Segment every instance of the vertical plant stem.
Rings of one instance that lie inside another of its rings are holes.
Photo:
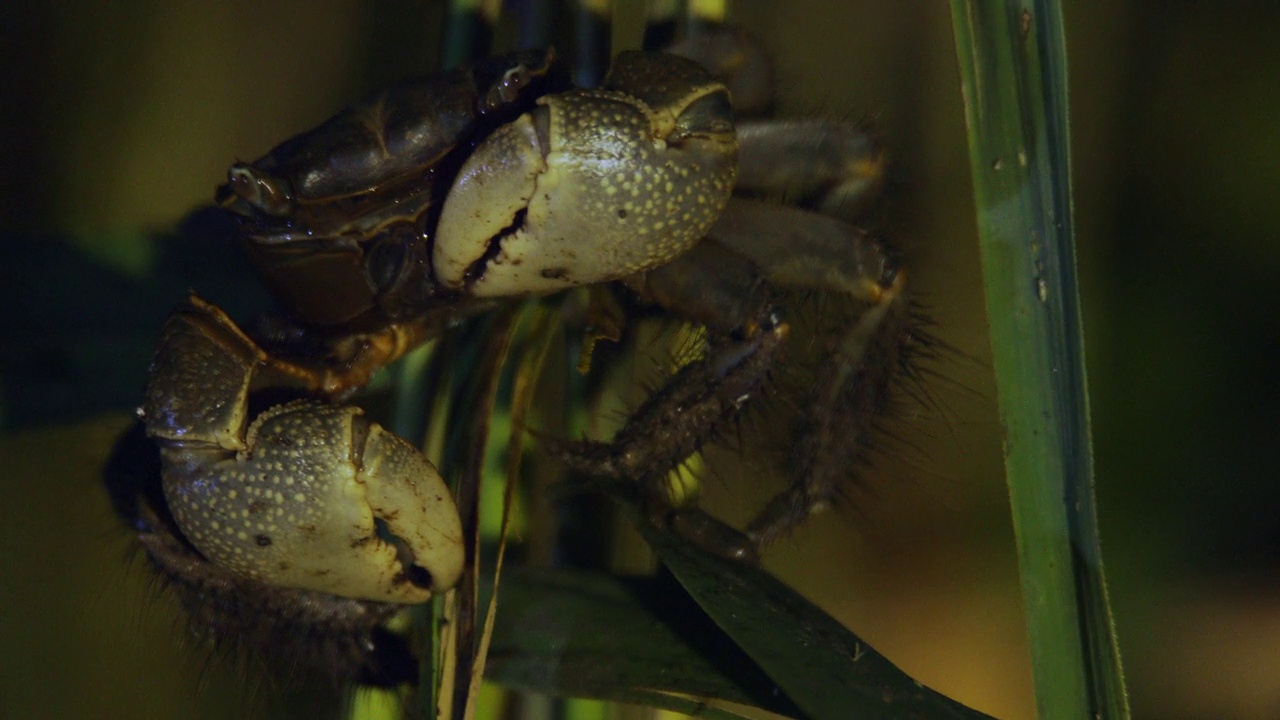
[[[1073,244],[1065,49],[1061,12],[1057,0],[951,0],[966,114],[989,320],[1004,439],[1007,476],[1031,646],[1039,718],[1127,718],[1129,714],[1107,598],[1097,534],[1084,351]]]
[[[493,40],[494,30],[501,13],[502,5],[501,0],[450,0],[448,18],[441,59],[443,68],[453,68],[489,54]]]

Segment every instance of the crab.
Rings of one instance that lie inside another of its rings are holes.
[[[641,496],[652,518],[723,554],[749,560],[767,543],[831,502],[858,450],[847,441],[870,405],[883,402],[892,368],[903,348],[904,276],[884,244],[835,214],[879,175],[879,151],[860,133],[838,122],[738,122],[726,84],[693,60],[661,52],[618,54],[600,89],[569,89],[550,51],[523,51],[397,86],[276,147],[259,160],[233,165],[215,200],[239,220],[249,257],[292,318],[294,332],[253,338],[215,306],[192,294],[164,324],[140,415],[145,434],[159,449],[162,492],[138,490],[127,512],[148,552],[191,610],[221,634],[256,632],[287,648],[298,628],[324,627],[322,652],[349,677],[388,685],[413,675],[397,669],[409,650],[378,626],[403,606],[422,602],[457,583],[465,558],[459,514],[441,475],[417,448],[371,421],[347,400],[380,369],[445,329],[507,302],[593,285],[706,329],[706,351],[674,373],[609,440],[544,440],[548,451],[571,469]],[[839,295],[860,311],[826,342],[830,356],[810,389],[811,417],[793,445],[792,481],[742,533],[673,498],[665,477],[733,421],[765,388],[791,329],[774,297],[780,287]],[[826,213],[773,204],[758,197],[798,188]]]

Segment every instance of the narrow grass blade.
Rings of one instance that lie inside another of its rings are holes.
[[[678,29],[681,4],[678,0],[649,0],[646,4],[646,15],[642,46],[646,49],[657,49],[667,47],[675,41]]]
[[[612,5],[606,0],[578,0],[575,21],[575,37],[574,82],[581,87],[593,87],[598,86],[605,74],[611,55],[611,39]]]
[[[461,720],[465,717],[473,684],[471,680],[479,651],[481,556],[478,513],[482,500],[480,496],[491,420],[496,406],[503,366],[510,350],[517,312],[513,309],[478,321],[481,352],[478,363],[459,374],[460,386],[448,416],[465,435],[465,441],[457,444],[462,449],[455,486],[455,497],[462,520],[464,538],[468,544],[468,559],[457,591],[458,613],[450,629],[454,634],[454,673],[452,698],[441,698],[453,712],[446,714],[442,708],[437,717],[450,717]],[[446,477],[454,477],[454,469],[447,466],[441,469]]]
[[[490,54],[495,30],[503,6],[500,0],[452,0],[449,5],[447,26],[442,51],[442,68],[453,68]]]
[[[500,583],[506,551],[514,498],[521,474],[522,444],[519,439],[508,438],[505,443],[507,447],[506,468],[506,481],[502,496],[501,523],[497,541],[497,551],[491,578],[490,595],[471,673],[468,702],[463,715],[464,720],[472,720],[476,717],[481,683],[494,630]],[[516,369],[512,377],[509,403],[510,427],[523,428],[527,411],[531,408],[535,389],[548,353],[552,345],[554,314],[542,306],[530,303],[520,315],[532,327],[525,333],[514,332],[521,338],[520,347],[511,351],[515,357],[511,365]]]
[[[1056,0],[1021,2],[952,0],[953,19],[965,105],[995,371],[1005,440],[1006,466],[1029,631],[1040,718],[1127,718],[1129,714],[1107,598],[1097,534],[1084,355],[1073,242],[1065,49],[1061,10]]]

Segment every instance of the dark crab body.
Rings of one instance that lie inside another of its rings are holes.
[[[282,144],[256,162],[234,164],[217,201],[241,219],[246,247],[262,275],[290,312],[302,342],[274,341],[269,352],[217,308],[193,296],[167,322],[154,360],[142,415],[146,435],[160,447],[162,493],[114,489],[152,557],[198,617],[207,617],[218,633],[236,632],[265,613],[293,620],[260,630],[288,645],[288,633],[314,631],[317,616],[338,624],[322,633],[339,675],[387,682],[385,641],[377,627],[396,606],[423,601],[457,582],[464,556],[458,513],[441,477],[418,450],[341,402],[382,367],[453,323],[501,301],[607,282],[639,304],[708,328],[705,356],[684,366],[638,410],[610,442],[545,443],[569,467],[638,493],[658,520],[723,553],[743,558],[831,501],[856,449],[839,440],[883,397],[890,373],[905,346],[903,278],[878,241],[826,214],[730,198],[738,174],[739,141],[726,85],[691,60],[660,53],[622,53],[598,90],[565,90],[550,53],[524,51],[393,88]],[[839,294],[864,310],[827,340],[833,360],[812,389],[816,419],[802,431],[792,485],[766,508],[744,536],[667,497],[665,476],[732,421],[766,381],[789,330],[772,298],[776,287]],[[796,158],[760,163],[775,148],[822,154],[827,175],[809,178],[811,187],[840,193],[869,184],[860,174],[879,158],[862,136],[841,124],[777,124],[752,127],[743,151],[762,167],[795,166]],[[743,183],[767,194],[777,183],[762,171]],[[257,412],[262,394],[294,398]]]
[[[338,325],[358,318],[399,321],[465,297],[542,293],[609,280],[670,261],[698,241],[718,215],[733,185],[737,157],[728,92],[695,64],[670,55],[628,53],[619,57],[601,90],[563,92],[550,53],[525,51],[393,88],[282,144],[254,163],[234,165],[218,195],[220,203],[245,217],[247,244],[259,270],[301,321],[310,325]]]
[[[231,166],[227,183],[218,189],[216,201],[242,217],[247,249],[264,279],[302,322],[312,325],[335,325],[378,311],[394,319],[422,309],[435,294],[429,271],[430,241],[446,194],[461,162],[489,132],[532,108],[537,97],[564,84],[553,72],[554,57],[548,52],[525,51],[399,85],[342,112],[316,128],[284,142],[256,161]]]

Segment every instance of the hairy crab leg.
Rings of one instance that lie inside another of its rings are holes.
[[[712,340],[706,356],[681,368],[668,383],[635,411],[610,442],[569,443],[550,446],[571,468],[591,475],[638,483],[655,509],[663,512],[687,537],[723,554],[750,559],[760,547],[829,504],[852,476],[878,412],[883,411],[903,346],[902,319],[909,309],[903,296],[904,279],[879,241],[843,221],[812,212],[751,201],[733,200],[704,243],[671,264],[627,279],[626,284],[644,300],[706,327]],[[746,539],[696,511],[674,509],[666,481],[667,474],[725,428],[767,380],[788,329],[773,305],[771,287],[837,293],[863,309],[856,318],[827,339],[829,361],[820,369],[805,407],[809,410],[789,465],[793,484],[775,498],[749,526]]]
[[[803,522],[813,513],[826,509],[856,477],[876,424],[889,406],[893,384],[910,357],[911,342],[908,318],[911,309],[903,293],[903,275],[898,275],[892,285],[884,289],[878,300],[840,334],[830,340],[828,361],[822,364],[810,392],[809,402],[787,465],[793,477],[792,485],[773,499],[747,527],[747,535],[759,545],[765,545]]]
[[[863,310],[825,339],[824,360],[810,389],[805,414],[786,466],[793,479],[791,486],[773,499],[748,527],[747,534],[758,546],[766,544],[831,504],[844,487],[855,480],[876,423],[889,406],[893,384],[909,366],[920,339],[913,334],[912,309],[905,292],[906,278],[879,241],[841,220],[806,211],[751,201],[734,200],[710,233],[710,239],[751,260],[773,286],[840,294]]]
[[[698,450],[705,441],[729,423],[765,380],[778,349],[790,330],[765,304],[759,304],[763,313],[742,324],[736,337],[718,336],[705,356],[685,365],[630,416],[627,422],[608,443],[592,441],[561,443],[549,441],[548,448],[563,458],[571,469],[599,477],[641,482],[656,488],[668,472]],[[703,304],[709,308],[715,300]]]
[[[703,243],[671,264],[630,278],[625,282],[647,302],[665,307],[709,328],[710,346],[704,356],[684,365],[635,411],[609,442],[587,441],[574,442],[544,441],[544,446],[576,472],[613,481],[622,493],[638,490],[653,521],[669,524],[689,539],[716,553],[745,560],[756,559],[755,546],[745,535],[672,497],[668,474],[732,425],[738,414],[764,386],[790,329],[773,311],[763,279],[750,262],[714,243]]]

